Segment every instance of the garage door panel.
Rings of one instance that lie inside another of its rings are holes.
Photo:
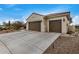
[[[49,32],[57,32],[61,33],[61,20],[52,20],[54,21],[49,21]]]
[[[41,21],[37,21],[35,22],[29,22],[29,30],[36,31],[40,31],[41,29]]]

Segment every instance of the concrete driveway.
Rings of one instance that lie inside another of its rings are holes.
[[[2,34],[0,34],[0,54],[4,53],[5,54],[40,54],[44,52],[60,35],[60,33],[46,33],[42,32],[44,33],[40,32],[26,31],[19,31],[17,32]]]

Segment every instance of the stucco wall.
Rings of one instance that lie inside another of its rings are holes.
[[[29,26],[28,28],[29,25],[27,21],[26,24],[26,30],[29,30]]]
[[[68,28],[69,22],[67,18],[66,17],[65,15],[63,18],[62,16],[62,33],[67,33],[68,32]],[[65,22],[64,20],[65,18]]]
[[[45,21],[46,20],[42,19],[41,26],[41,32],[45,32]]]
[[[36,21],[42,21],[43,17],[43,16],[35,14],[32,14],[27,20],[27,22]]]

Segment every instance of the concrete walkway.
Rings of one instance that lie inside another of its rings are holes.
[[[1,53],[8,54],[41,54],[55,41],[60,35],[60,33],[45,33],[39,32],[25,31],[20,31],[16,32],[3,34],[0,34],[0,53],[3,54]]]

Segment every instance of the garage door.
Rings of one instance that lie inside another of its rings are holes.
[[[33,22],[29,22],[29,30],[36,31],[41,31],[41,21],[37,21]]]
[[[61,20],[52,20],[54,21],[49,21],[49,32],[57,32],[61,33]]]

